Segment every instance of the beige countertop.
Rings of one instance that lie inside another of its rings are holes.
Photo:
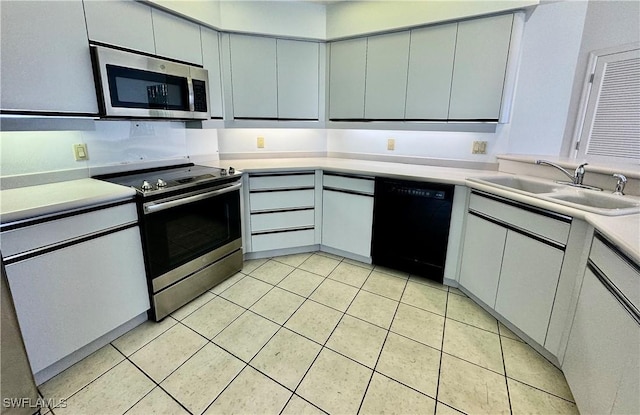
[[[429,181],[467,186],[493,193],[536,206],[585,220],[597,229],[636,261],[640,264],[640,214],[621,216],[602,216],[525,195],[493,188],[483,188],[475,183],[466,181],[467,178],[506,175],[510,174],[491,171],[360,160],[333,158],[284,158],[276,159],[215,160],[198,163],[206,165],[226,168],[230,166],[246,172],[271,172],[321,169],[350,174],[391,177],[410,180]],[[7,223],[131,198],[136,194],[133,189],[93,179],[82,179],[0,191],[0,223]]]
[[[135,191],[127,187],[89,178],[4,190],[0,191],[0,223],[4,224],[51,214],[133,198]]]

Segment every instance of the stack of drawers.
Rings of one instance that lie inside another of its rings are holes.
[[[253,252],[296,247],[301,247],[315,244],[315,171],[304,172],[249,175],[249,196],[251,243]]]

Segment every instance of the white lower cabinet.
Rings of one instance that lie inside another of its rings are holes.
[[[563,265],[564,251],[570,228],[571,218],[523,205],[491,195],[472,192],[467,219],[460,277],[460,285],[519,329],[541,346],[544,346],[556,296],[556,292]]]
[[[463,251],[463,257],[460,274],[460,284],[470,291],[487,305],[494,307],[502,262],[507,229],[474,215],[468,215]]]
[[[137,226],[129,228],[38,255],[6,266],[9,283],[29,360],[34,374],[49,366],[148,310],[149,304],[139,232]]]
[[[589,266],[585,273],[580,291],[562,368],[569,383],[579,409],[583,413],[614,414],[634,414],[640,411],[640,318],[636,305],[630,299],[637,291],[640,284],[640,269],[637,265],[628,282],[636,284],[633,292],[620,291],[625,287],[616,280],[623,274],[605,274],[604,270],[625,268],[623,260],[614,254],[608,258],[606,262],[600,262],[602,258],[594,251],[599,240],[595,239],[591,252]]]
[[[249,189],[248,196],[249,204],[248,208],[249,236],[248,252],[257,252],[302,247],[316,244],[316,201],[315,172],[293,172],[289,173],[259,174],[251,175],[248,180]]]
[[[355,254],[368,259],[371,255],[372,227],[373,222],[374,192],[374,182],[372,178],[360,178],[325,174],[323,180],[323,191],[322,245],[328,247]]]
[[[496,301],[495,310],[541,345],[545,343],[546,336],[564,255],[563,251],[525,235],[512,231],[508,231],[505,246]]]

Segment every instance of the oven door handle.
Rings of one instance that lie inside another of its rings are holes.
[[[195,202],[220,195],[238,190],[243,184],[238,183],[221,189],[202,193],[186,197],[159,203],[153,202],[145,203],[143,206],[144,214],[149,214],[187,204]]]

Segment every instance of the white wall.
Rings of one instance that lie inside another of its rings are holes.
[[[216,130],[196,130],[184,129],[184,122],[95,121],[92,129],[85,130],[39,131],[0,131],[0,176],[6,179],[9,176],[54,172],[74,171],[70,177],[88,177],[98,170],[102,173],[112,170],[120,170],[127,165],[145,163],[155,163],[167,160],[187,161],[214,160],[218,158],[218,142]],[[72,145],[80,143],[87,144],[89,161],[75,161]]]
[[[486,162],[495,162],[495,155],[505,151],[505,141],[508,134],[508,127],[499,124],[496,133],[448,132],[416,131],[345,130],[341,129],[327,130],[327,152],[332,153],[351,153],[356,159],[359,154],[379,156],[394,156],[413,157],[431,159],[444,159]],[[487,141],[487,154],[472,154],[472,148],[474,140]],[[387,150],[387,143],[389,138],[395,139],[395,151]]]
[[[589,52],[640,41],[640,1],[634,0],[630,1],[614,0],[607,1],[590,1],[587,10],[582,40],[577,61],[577,67],[572,85],[571,103],[569,107],[567,123],[564,132],[564,140],[561,155],[568,156],[572,150],[571,145],[576,120],[579,109],[579,104],[586,72]]]
[[[333,39],[414,26],[459,19],[517,9],[538,4],[538,0],[494,0],[470,1],[458,0],[456,1],[347,1],[331,3],[327,6],[327,19],[326,39]]]
[[[571,95],[572,82],[574,77],[587,6],[587,1],[564,1],[563,2],[543,3],[536,7],[526,21],[522,45],[519,70],[510,128],[508,152],[519,154],[535,154],[558,155],[561,149]]]
[[[253,152],[255,157],[276,153],[278,157],[282,153],[291,153],[292,156],[296,153],[326,153],[327,149],[326,131],[322,129],[271,129],[249,128],[235,129],[222,129],[218,130],[218,138],[219,150],[223,157],[233,157],[239,155],[246,155]],[[264,137],[265,147],[261,149],[257,148],[257,137]]]

